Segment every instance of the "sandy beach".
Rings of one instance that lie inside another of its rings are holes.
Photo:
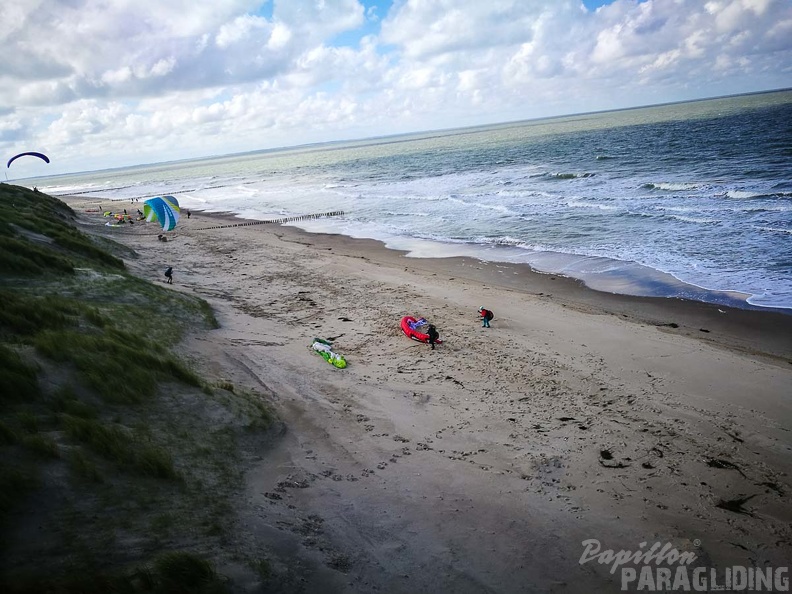
[[[125,263],[137,275],[164,284],[164,268],[173,266],[173,290],[201,295],[214,309],[221,328],[186,340],[181,354],[201,372],[267,393],[285,428],[248,473],[245,492],[239,492],[239,541],[267,552],[275,567],[299,567],[268,591],[343,592],[617,592],[622,588],[622,572],[597,558],[581,562],[587,540],[598,540],[601,550],[636,551],[660,543],[697,556],[691,567],[787,567],[792,554],[792,315],[676,300],[631,297],[595,292],[568,278],[534,273],[526,266],[497,264],[462,258],[415,260],[373,241],[306,233],[292,227],[268,224],[232,227],[240,219],[194,211],[161,243],[155,223],[106,228],[100,210],[119,210],[130,205],[75,196],[64,199],[78,214],[82,228],[132,247],[138,255]],[[436,325],[444,342],[435,350],[406,338],[398,325],[402,315],[423,316]],[[350,364],[336,370],[309,348],[315,337],[329,339]],[[491,329],[482,328],[476,311],[480,305],[495,311]]]

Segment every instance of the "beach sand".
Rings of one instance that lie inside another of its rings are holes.
[[[83,228],[132,247],[139,256],[125,260],[130,271],[161,284],[166,266],[174,266],[174,290],[198,294],[212,305],[222,328],[185,340],[181,353],[204,373],[268,394],[286,429],[256,462],[239,497],[238,541],[269,559],[278,578],[267,591],[380,592],[619,592],[623,572],[595,559],[581,563],[585,540],[596,539],[603,550],[645,550],[657,543],[697,555],[693,567],[783,567],[792,559],[792,316],[669,299],[636,298],[595,292],[568,278],[534,273],[526,266],[489,263],[464,258],[414,259],[374,241],[302,232],[296,228],[270,224],[208,229],[242,222],[232,217],[195,211],[160,243],[154,223],[112,230],[95,210],[129,206],[76,197],[63,199],[79,212]],[[445,343],[434,350],[405,338],[398,325],[402,315],[424,316],[437,326]],[[345,370],[332,367],[309,348],[314,337],[329,339],[350,364]],[[495,311],[491,329],[482,328],[476,313],[479,305]]]

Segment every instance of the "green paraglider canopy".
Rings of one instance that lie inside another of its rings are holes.
[[[178,202],[176,198],[172,196],[165,196],[163,197],[156,197],[145,201],[143,211],[145,217],[147,221],[158,221],[164,230],[167,231],[174,229],[179,219],[180,210]]]

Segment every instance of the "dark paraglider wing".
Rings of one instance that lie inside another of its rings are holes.
[[[47,163],[51,162],[48,157],[42,153],[36,152],[24,152],[18,154],[14,156],[8,161],[7,166],[8,168],[17,158],[24,156],[32,156],[37,157],[43,160]]]

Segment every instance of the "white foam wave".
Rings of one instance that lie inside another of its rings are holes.
[[[490,204],[478,201],[472,201],[454,197],[449,197],[448,200],[455,203],[464,205],[470,208],[474,208],[478,210],[486,210],[493,211],[508,215],[519,216],[519,213],[501,204]]]
[[[540,192],[526,189],[510,190],[499,190],[496,195],[502,198],[525,198],[546,196],[550,196],[551,194],[544,192]]]
[[[479,244],[492,245],[515,246],[525,246],[525,241],[516,237],[506,236],[501,236],[499,237],[483,237],[479,238],[474,242]]]
[[[735,199],[749,199],[761,197],[767,195],[762,193],[740,190],[727,190],[724,195],[728,198]]]
[[[667,215],[677,220],[685,222],[701,224],[713,224],[720,223],[720,221],[716,219],[710,219],[691,217],[680,215],[673,215]]]
[[[733,209],[734,212],[792,212],[792,206],[758,206],[756,207],[749,207],[737,209]]]
[[[409,193],[405,193],[403,194],[399,194],[386,197],[387,198],[392,198],[393,200],[402,201],[406,200],[415,201],[433,202],[449,200],[449,197],[444,195],[419,194]]]
[[[431,213],[421,212],[402,212],[386,211],[382,213],[388,216],[399,217],[428,217],[433,215]]]
[[[68,194],[73,192],[82,193],[86,193],[94,190],[96,186],[90,185],[77,184],[73,185],[69,185],[41,186],[40,190],[48,194]]]
[[[653,210],[662,212],[685,213],[700,213],[703,211],[708,210],[697,206],[682,206],[654,205],[650,207],[652,211]]]
[[[570,201],[566,203],[568,207],[575,208],[587,208],[600,210],[607,211],[612,211],[625,210],[621,206],[602,204],[598,203],[594,203],[579,201]]]
[[[673,192],[686,191],[694,191],[699,189],[703,186],[699,183],[685,182],[659,182],[655,183],[649,184],[650,187],[655,189]]]
[[[792,235],[792,230],[773,227],[761,226],[754,226],[754,228],[758,230],[767,232],[776,233],[788,234]]]

